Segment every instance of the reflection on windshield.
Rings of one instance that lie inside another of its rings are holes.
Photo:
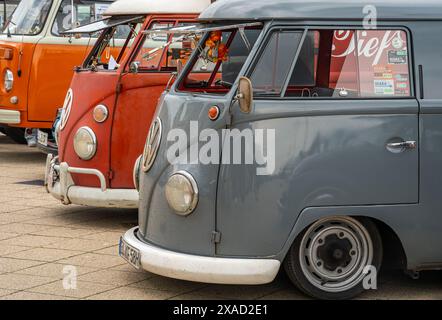
[[[138,66],[139,71],[146,71],[150,70],[167,71],[171,72],[176,71],[177,67],[185,65],[197,43],[195,43],[194,39],[181,35],[165,34],[160,32],[158,33],[151,33],[146,36],[133,62]],[[156,30],[166,29],[174,25],[174,23],[155,23],[149,29]],[[187,24],[179,23],[178,26],[182,26]]]
[[[129,51],[141,27],[141,22],[127,22],[127,23],[108,28],[104,30],[102,35],[95,45],[85,63],[84,68],[96,71],[105,70],[117,70],[120,66],[120,62]]]
[[[224,94],[228,92],[237,78],[247,58],[261,31],[261,28],[248,28],[244,30],[236,29],[209,32],[205,37],[198,47],[199,54],[195,56],[192,68],[179,86],[179,90],[205,93]]]
[[[22,0],[14,12],[9,22],[6,26],[3,32],[4,34],[8,32],[12,34],[27,35],[35,35],[41,32],[51,7],[52,0]]]

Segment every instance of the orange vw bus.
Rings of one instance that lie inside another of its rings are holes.
[[[75,65],[81,64],[94,42],[94,38],[85,37],[63,36],[63,31],[101,19],[103,13],[114,0],[22,0],[10,18],[0,36],[0,124],[9,136],[18,142],[24,142],[24,128],[51,128],[58,109],[62,106],[64,98],[73,74],[73,69]]]
[[[167,28],[173,26],[185,28],[189,25],[194,24],[200,12],[210,5],[210,0],[167,1],[161,0],[117,0],[105,13],[107,19],[69,31],[73,33],[96,32],[102,30],[101,35],[81,67],[77,68],[65,100],[62,117],[57,132],[59,147],[58,157],[48,154],[45,180],[48,192],[65,204],[73,204],[108,207],[136,208],[138,204],[138,193],[136,189],[134,175],[138,172],[139,158],[142,153],[145,140],[160,95],[173,80],[181,66],[187,61],[198,40],[179,36],[149,33],[144,30]],[[121,47],[117,47],[114,40],[118,30],[128,30],[126,39]]]

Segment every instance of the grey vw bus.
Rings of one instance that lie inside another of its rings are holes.
[[[262,284],[272,282],[279,270],[284,269],[295,285],[311,296],[328,299],[352,298],[367,288],[365,280],[389,260],[415,275],[421,270],[442,268],[442,117],[441,62],[442,42],[437,40],[442,33],[442,2],[436,1],[336,0],[332,1],[270,0],[219,0],[200,15],[202,25],[193,29],[204,33],[190,61],[170,90],[163,95],[147,139],[140,176],[139,227],[129,230],[121,239],[120,255],[136,267],[168,277],[211,283],[238,284]]]

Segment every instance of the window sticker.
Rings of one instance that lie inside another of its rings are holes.
[[[399,51],[394,50],[390,50],[389,52],[388,50],[388,63],[391,64],[406,64],[408,63],[407,59],[407,55],[408,55],[406,50],[397,50]]]
[[[374,86],[375,94],[378,95],[394,95],[395,93],[395,84],[394,80],[391,80],[378,79],[374,80]]]

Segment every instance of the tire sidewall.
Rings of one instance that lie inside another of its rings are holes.
[[[304,237],[310,228],[308,226],[295,240],[288,253],[284,262],[284,267],[287,274],[290,279],[301,291],[314,298],[329,300],[341,300],[353,298],[365,291],[362,281],[352,288],[338,293],[328,292],[321,290],[308,281],[301,267],[299,259],[299,253],[301,244]],[[377,275],[379,275],[383,255],[382,246],[382,241],[378,230],[375,224],[370,219],[364,218],[353,218],[363,225],[369,234],[372,242],[373,252],[373,257],[371,265],[375,267],[377,271]]]

